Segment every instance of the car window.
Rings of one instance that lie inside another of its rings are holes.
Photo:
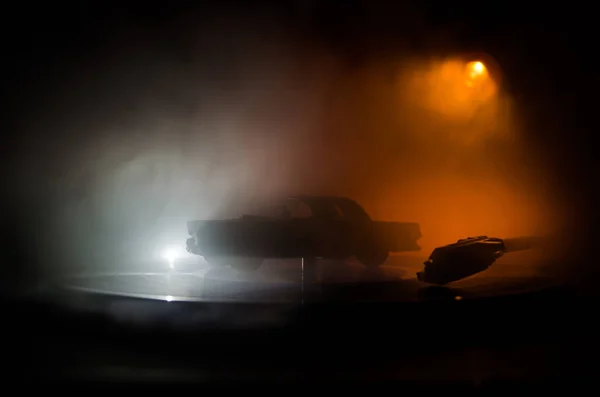
[[[293,219],[304,219],[309,218],[313,216],[312,212],[309,206],[305,203],[299,200],[289,200],[285,205],[284,209],[287,213],[283,216],[288,216]]]

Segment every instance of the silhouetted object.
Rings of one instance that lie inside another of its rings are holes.
[[[522,237],[507,239],[494,238],[485,236],[478,236],[459,240],[455,243],[440,247],[434,249],[426,263],[423,271],[417,273],[417,277],[420,281],[432,284],[442,285],[457,281],[485,270],[506,252],[522,250],[531,248],[537,244],[539,239],[532,237]]]
[[[212,265],[230,265],[241,270],[255,270],[260,266],[264,258],[326,258],[343,260],[355,255],[363,265],[370,267],[379,266],[387,260],[389,252],[412,251],[420,250],[418,240],[421,236],[419,224],[415,223],[383,222],[373,221],[362,207],[350,198],[298,196],[289,198],[279,203],[284,209],[280,209],[272,216],[244,215],[240,218],[227,220],[191,221],[187,222],[188,232],[191,237],[187,241],[187,250],[191,253],[204,256]]]

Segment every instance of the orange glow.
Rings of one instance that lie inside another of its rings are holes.
[[[474,62],[470,62],[467,66],[470,71],[472,76],[476,76],[483,75],[486,71],[486,69],[482,62],[478,61]]]
[[[392,184],[385,189],[380,190],[377,197],[365,197],[362,201],[374,218],[400,221],[407,220],[420,222],[423,235],[420,244],[424,251],[473,235],[486,235],[502,237],[524,235],[535,235],[549,226],[554,220],[549,216],[550,210],[536,192],[535,183],[528,189],[513,189],[497,175],[490,175],[486,178],[474,179],[454,170],[437,169],[430,173],[423,169],[411,178],[405,178],[399,186]]]
[[[474,87],[478,85],[484,84],[489,78],[487,69],[483,63],[479,61],[472,62],[468,62],[466,66],[467,70],[467,74],[466,85],[469,87]]]
[[[409,75],[402,81],[403,86],[403,93],[409,101],[430,112],[436,113],[450,121],[457,122],[463,122],[481,116],[483,108],[489,108],[495,106],[498,92],[498,88],[495,82],[490,76],[485,65],[481,61],[468,62],[458,59],[450,59],[439,62],[434,62],[424,68],[423,66],[412,68]],[[491,123],[488,119],[485,123]]]
[[[502,237],[539,234],[554,225],[557,216],[544,169],[530,166],[536,158],[520,139],[521,127],[511,98],[501,91],[495,79],[499,72],[492,61],[476,66],[460,59],[406,61],[399,69],[391,86],[384,66],[374,65],[344,76],[333,86],[322,128],[323,138],[315,140],[301,167],[303,173],[298,179],[305,180],[310,193],[349,196],[359,201],[374,219],[393,221],[414,221],[420,223],[423,236],[420,242],[424,256],[435,247],[472,235],[486,235]],[[466,84],[471,71],[482,71],[471,87]]]

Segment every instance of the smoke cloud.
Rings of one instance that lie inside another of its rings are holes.
[[[550,201],[552,184],[541,157],[521,139],[522,127],[512,100],[502,89],[501,70],[490,70],[490,86],[476,95],[463,84],[464,60],[417,55],[402,51],[392,58],[372,58],[352,68],[318,42],[300,38],[274,19],[253,16],[218,18],[191,32],[182,53],[141,29],[131,29],[116,39],[120,50],[100,51],[72,63],[39,101],[45,107],[28,126],[34,132],[44,129],[49,133],[27,149],[38,159],[24,179],[49,174],[46,193],[52,238],[43,242],[61,262],[82,266],[110,261],[130,261],[152,256],[156,247],[186,240],[185,220],[237,216],[246,206],[289,193],[347,195],[361,202],[373,217],[381,220],[416,221],[422,225],[424,250],[471,235],[487,234],[502,237],[546,232],[559,223],[557,203]],[[52,158],[49,147],[56,148],[60,155]]]

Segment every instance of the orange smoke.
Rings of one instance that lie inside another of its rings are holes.
[[[473,181],[459,175],[446,174],[437,176],[424,177],[405,182],[401,187],[389,186],[386,192],[378,198],[367,199],[366,203],[374,217],[379,219],[410,220],[418,221],[421,225],[423,236],[420,243],[425,250],[454,241],[460,238],[477,235],[485,235],[501,237],[542,234],[550,227],[553,219],[547,217],[550,207],[535,196],[535,192],[514,189],[502,182],[494,179]]]
[[[498,93],[497,84],[481,61],[469,62],[451,59],[435,62],[413,65],[404,69],[404,74],[399,81],[399,87],[403,100],[410,102],[433,114],[432,116],[443,116],[447,122],[465,122],[477,116],[483,107],[493,105]]]
[[[467,236],[484,235],[503,237],[543,233],[551,227],[556,220],[552,195],[548,188],[548,178],[533,152],[520,140],[520,125],[513,109],[511,99],[504,94],[484,64],[480,62],[469,63],[459,60],[427,61],[422,60],[400,65],[392,85],[383,71],[390,69],[388,64],[373,65],[340,78],[328,108],[322,138],[313,145],[313,152],[304,164],[303,176],[296,180],[326,181],[311,187],[316,193],[345,195],[358,199],[377,220],[418,221],[423,231],[422,247],[426,250]]]

